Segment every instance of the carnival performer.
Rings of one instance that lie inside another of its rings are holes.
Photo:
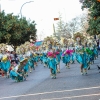
[[[75,50],[74,48],[71,56],[72,65],[73,64],[75,63],[76,55]]]
[[[29,70],[28,58],[26,56],[25,58],[21,58],[20,61],[17,72],[22,76],[22,78],[21,76],[22,81],[26,80],[26,76],[28,76],[28,68]],[[20,77],[18,77],[19,79],[18,80],[20,81]]]
[[[87,53],[86,52],[85,48],[84,48],[79,51],[78,52],[76,56],[76,60],[79,61],[77,62],[81,64],[80,69],[81,67],[81,73],[82,75],[87,74],[88,62],[89,62]]]
[[[96,51],[93,49],[91,50],[92,52],[90,60],[90,64],[94,64],[94,60],[96,59]]]
[[[61,58],[60,51],[58,48],[55,53],[57,62],[57,73],[60,73],[60,62]]]
[[[86,52],[88,56],[88,70],[90,70],[90,63],[91,65],[93,61],[94,62],[92,58],[93,53],[92,49],[91,51],[89,47],[87,47],[86,50]]]
[[[25,77],[28,76],[29,66],[29,65],[28,61],[27,61],[24,67],[24,73]],[[27,58],[28,60],[28,57]],[[26,79],[25,78],[25,80],[26,80]]]
[[[31,74],[33,68],[34,71],[35,69],[34,64],[35,60],[32,53],[31,55],[30,53],[30,56],[28,60],[30,72]]]
[[[70,66],[69,65],[71,60],[71,56],[73,51],[71,50],[66,50],[62,55],[63,64],[64,62],[67,69],[68,68],[69,70]]]
[[[34,52],[33,54],[34,58],[34,62],[35,66],[38,66],[39,56],[38,54]]]
[[[94,46],[93,50],[94,54],[94,59],[96,60],[97,57],[98,59],[98,51],[96,47]]]
[[[8,55],[3,55],[3,57],[1,61],[1,65],[2,69],[3,70],[6,77],[9,77],[9,70],[11,65],[10,61],[7,56]]]
[[[16,81],[17,83],[18,81],[18,75],[22,76],[17,72],[18,68],[18,64],[16,67],[12,64],[11,63],[10,72],[10,78]]]
[[[43,54],[41,52],[39,55],[39,58],[41,62],[42,65],[43,62]]]
[[[48,66],[50,70],[51,76],[52,79],[56,79],[56,71],[57,69],[56,64],[57,66],[56,56],[53,52],[49,52],[47,53],[48,59]]]
[[[46,53],[43,53],[43,61],[44,67],[47,67],[48,65],[48,58]]]
[[[26,73],[24,71],[24,67],[26,66],[28,59],[26,58],[22,58],[21,60],[20,58],[20,62],[15,68],[12,64],[12,67],[10,73],[10,77],[17,82],[20,82],[26,80]]]

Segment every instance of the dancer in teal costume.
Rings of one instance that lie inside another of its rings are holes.
[[[65,62],[66,68],[70,68],[69,64],[70,62],[70,58],[71,56],[67,54],[64,54],[62,58],[63,62],[64,64]]]
[[[98,53],[96,48],[95,47],[92,49],[91,60],[91,64],[94,64],[94,59],[95,61],[97,56],[98,58]]]
[[[60,63],[61,58],[60,53],[56,55],[57,62]]]
[[[71,56],[72,64],[75,63],[76,57],[75,49]]]
[[[65,62],[65,55],[62,54],[62,60],[64,64]]]
[[[2,62],[0,62],[0,69],[2,69]]]
[[[87,59],[88,57],[88,70],[90,70],[90,64],[94,63],[94,61],[92,57],[93,53],[93,52],[94,51],[90,50],[89,46],[87,49],[86,47],[86,52],[88,56]]]
[[[8,61],[8,59],[5,55],[5,58],[2,58],[1,64],[2,70],[3,70],[5,75],[7,76],[5,77],[9,77],[9,71],[11,64],[9,59]],[[5,60],[4,61],[4,59],[5,59]]]
[[[16,65],[15,69],[13,65],[12,68],[10,72],[10,77],[17,82],[18,80],[17,79],[19,78],[17,78],[19,74],[18,72],[17,74],[17,70],[16,67],[19,67],[17,66]]]
[[[39,55],[37,54],[32,55],[34,56],[34,62],[36,66],[38,66],[37,62],[39,61]]]
[[[47,67],[48,65],[48,59],[46,54],[43,54],[43,61],[44,67]]]
[[[84,48],[79,55],[78,53],[76,57],[77,61],[81,64],[81,71],[82,75],[85,74],[87,74],[88,62],[89,62],[87,53],[86,52]]]
[[[12,70],[10,72],[10,77],[17,82],[20,82],[26,80],[26,72],[25,74],[24,69],[27,65],[28,58],[27,60],[27,58],[23,58],[20,62],[20,64],[16,66],[17,67],[12,66]]]
[[[60,57],[61,57],[63,53],[61,49],[60,52]]]
[[[30,70],[30,74],[32,71],[32,69],[35,70],[34,64],[35,60],[32,54],[31,54],[29,59],[28,62]]]
[[[88,66],[88,56],[85,51],[84,53],[83,51],[83,54],[81,54],[83,67],[84,68],[86,69]]]
[[[41,65],[43,62],[43,54],[41,52],[40,57]]]
[[[71,57],[72,64],[74,64],[75,63],[76,55],[74,52]]]
[[[7,62],[1,62],[2,64],[2,69],[6,72],[8,72],[10,67],[10,61],[5,61]]]
[[[93,50],[94,54],[94,58],[95,60],[98,56],[98,52],[96,47],[95,46]]]
[[[60,64],[61,56],[60,52],[56,52],[56,56],[57,66],[57,72],[60,73]]]
[[[49,56],[48,61],[48,66],[50,70],[52,78],[55,79],[56,79],[56,69],[57,71],[56,65],[57,63],[56,58],[52,57]]]
[[[29,68],[29,64],[28,61],[24,67],[24,72],[26,75],[27,77],[28,75]]]

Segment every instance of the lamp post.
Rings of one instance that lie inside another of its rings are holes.
[[[30,3],[35,1],[30,1],[28,2],[24,2],[26,3],[22,4],[20,11],[21,17],[22,19],[22,9],[25,4]]]

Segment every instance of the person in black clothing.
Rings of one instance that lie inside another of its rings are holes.
[[[99,50],[99,40],[97,40],[97,46]]]
[[[97,44],[98,53],[100,56],[100,43],[98,39]]]
[[[18,56],[16,52],[14,53],[15,63],[18,64],[19,63]]]

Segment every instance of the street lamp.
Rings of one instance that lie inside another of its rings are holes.
[[[28,1],[30,2],[25,2],[21,7],[20,11],[21,17],[22,19],[22,9],[25,4],[30,3],[35,1]]]

